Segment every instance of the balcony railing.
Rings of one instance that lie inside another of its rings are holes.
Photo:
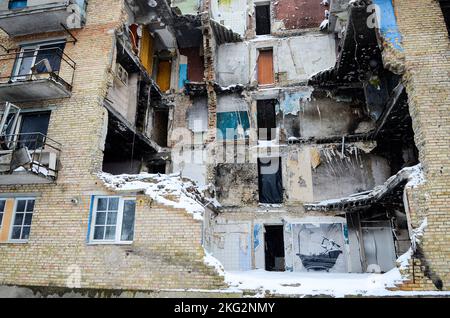
[[[9,53],[0,55],[0,65],[4,65],[4,71],[0,71],[0,100],[16,101],[20,102],[29,101],[69,97],[72,89],[76,64],[60,47],[52,47],[50,48],[28,49],[24,49],[20,52]]]
[[[2,179],[6,180],[5,175],[16,175],[21,176],[19,183],[26,183],[27,179],[22,177],[23,173],[28,173],[48,180],[52,182],[57,179],[58,174],[59,158],[61,150],[61,144],[41,133],[25,133],[21,134],[5,135],[0,136],[0,184],[15,184],[14,178],[10,178],[6,183],[2,182]],[[29,180],[36,180],[32,178]]]
[[[72,87],[76,65],[75,61],[73,60],[58,47],[50,47],[52,48],[38,49],[25,49],[24,51],[4,54],[0,55],[0,64],[4,64],[9,65],[12,61],[14,66],[12,70],[12,74],[7,76],[2,75],[0,78],[1,82],[8,81],[8,82],[34,80],[50,75],[59,78]]]

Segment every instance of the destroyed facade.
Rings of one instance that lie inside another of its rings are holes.
[[[386,273],[397,266],[396,259],[411,250],[410,264],[401,270],[407,279],[396,287],[403,290],[448,290],[450,279],[449,209],[450,63],[450,1],[424,0],[171,0],[47,0],[0,1],[0,269],[0,285],[25,286],[46,295],[45,285],[97,294],[107,291],[140,291],[147,293],[185,289],[214,290],[227,288],[223,278],[205,260],[205,250],[220,261],[227,272],[261,269],[268,271],[338,273]],[[416,243],[414,231],[426,223],[422,239]]]

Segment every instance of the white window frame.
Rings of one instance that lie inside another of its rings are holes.
[[[7,117],[8,117],[10,113],[14,113],[14,117],[11,123],[11,132],[8,134],[12,134],[16,133],[17,124],[19,120],[21,109],[15,105],[9,102],[6,102],[3,110],[0,110],[0,136],[4,133],[6,133],[7,125]]]
[[[8,242],[15,243],[26,243],[30,240],[29,239],[12,239],[13,228],[16,215],[18,202],[21,200],[26,200],[26,201],[30,200],[34,200],[35,204],[34,208],[32,213],[33,215],[30,226],[30,232],[29,237],[31,236],[31,229],[33,221],[35,207],[36,205],[36,198],[34,197],[15,197],[14,200],[14,206],[10,227],[9,226]],[[21,226],[23,231],[23,225],[24,219]],[[25,216],[24,214],[24,218],[25,220]]]
[[[136,201],[136,197],[107,196],[105,196],[95,196],[94,201],[91,218],[91,223],[89,231],[89,244],[105,244],[103,245],[112,244],[119,244],[128,245],[133,243],[134,239],[135,231],[133,234],[133,241],[121,241],[121,234],[123,223],[124,201]],[[118,198],[119,200],[116,224],[115,236],[114,240],[103,240],[94,239],[94,236],[97,214],[98,199],[110,199],[112,198]],[[135,230],[136,214],[136,204],[135,207],[135,214],[133,226]]]
[[[4,206],[3,211],[0,211],[0,213],[2,216],[0,220],[0,229],[2,228],[3,224],[4,217],[6,208],[6,204],[7,200],[3,198],[0,198],[0,202],[4,202]]]
[[[41,46],[55,45],[63,43],[66,43],[66,40],[57,40],[53,41],[44,42],[25,44],[21,45],[20,49],[20,53],[16,60],[14,67],[13,75],[11,79],[12,81],[16,81],[25,79],[32,74],[32,68],[35,64],[38,53]],[[30,51],[34,50],[32,60],[31,66],[28,74],[22,74],[21,73],[19,77],[19,72],[23,62],[23,56],[26,50]]]

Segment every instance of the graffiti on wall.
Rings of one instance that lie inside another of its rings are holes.
[[[293,225],[294,259],[294,271],[315,271],[338,272],[347,272],[347,267],[345,251],[344,230],[342,223],[304,223]]]

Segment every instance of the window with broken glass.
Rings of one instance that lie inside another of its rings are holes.
[[[132,243],[134,236],[134,227],[136,202],[134,198],[110,197],[96,197],[94,203],[93,216],[90,241],[94,243]]]
[[[33,214],[35,203],[35,198],[24,198],[22,199],[17,199],[16,202],[14,212],[14,220],[11,229],[10,241],[14,241],[25,242],[29,239]]]
[[[6,200],[0,200],[0,228],[2,227],[3,221],[4,211],[5,213]]]
[[[58,73],[60,69],[64,49],[66,44],[65,39],[61,41],[29,44],[21,46],[20,53],[15,62],[15,66],[11,78],[12,81],[29,80],[31,74],[39,74]]]

